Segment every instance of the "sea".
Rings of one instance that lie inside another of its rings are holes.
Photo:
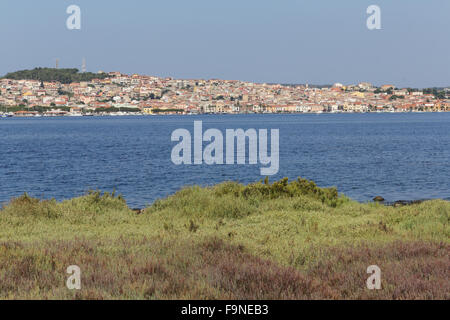
[[[37,198],[62,200],[84,195],[89,189],[121,193],[130,207],[141,208],[151,204],[157,199],[167,197],[185,186],[196,185],[207,186],[226,181],[238,181],[246,184],[261,180],[260,164],[208,165],[174,165],[171,156],[172,150],[177,143],[170,138],[175,129],[186,129],[193,133],[195,121],[202,121],[203,130],[213,128],[225,133],[227,129],[279,129],[279,172],[269,179],[273,181],[286,177],[292,180],[300,177],[315,181],[321,187],[337,187],[338,191],[357,201],[367,202],[379,195],[391,202],[399,200],[450,199],[450,113],[367,113],[363,114],[260,114],[123,116],[32,118],[0,118],[0,204],[26,193]]]

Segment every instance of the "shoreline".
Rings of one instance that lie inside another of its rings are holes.
[[[339,114],[410,114],[414,113],[415,114],[428,113],[432,114],[437,113],[450,113],[450,111],[413,111],[409,112],[309,112],[301,113],[303,112],[293,113],[226,113],[218,113],[182,114],[152,114],[152,115],[140,113],[112,114],[100,114],[78,115],[48,115],[42,114],[31,116],[13,115],[9,115],[5,116],[0,114],[0,119],[17,118],[23,119],[38,118],[70,118],[93,117],[131,117],[129,116],[138,117],[147,117],[170,116],[195,116],[218,115],[309,115],[332,114],[334,115]]]
[[[110,117],[125,116],[142,116],[146,117],[161,116],[196,116],[219,115],[313,115],[330,114],[334,115],[341,114],[421,114],[450,113],[450,111],[379,111],[375,112],[278,112],[274,113],[266,112],[257,113],[259,112],[235,113],[162,113],[148,114],[140,112],[111,112],[79,114],[78,113],[56,114],[39,113],[26,115],[17,115],[10,113],[0,113],[0,119],[15,118],[51,118],[72,117],[76,118],[83,117],[105,117],[112,116]]]
[[[419,205],[428,202],[439,201],[450,202],[450,197],[446,198],[437,198],[415,199],[409,200],[379,201],[375,200],[359,201],[348,197],[342,193],[338,194],[350,200],[349,201],[362,205],[378,204],[387,207],[392,207],[396,208],[401,207]],[[26,195],[27,196],[42,201],[55,201],[58,203],[69,201],[87,196],[92,192],[97,192],[106,194],[110,194],[108,191],[96,190],[91,190],[82,194],[61,199],[56,199],[53,197],[48,198],[42,197],[37,198],[32,196],[31,197],[29,192],[25,192],[17,196],[4,201],[0,200],[0,209],[13,201]],[[188,185],[164,197],[155,199],[154,201],[145,206],[128,205],[126,197],[119,195],[125,202],[128,209],[139,214],[143,212],[154,205],[158,202],[174,196],[180,192],[193,186],[191,185]],[[213,187],[228,183],[234,183],[234,181],[225,181],[213,185]],[[196,187],[205,188],[204,186],[199,186],[195,185]],[[249,184],[245,186],[250,186],[254,184]],[[328,188],[320,188],[324,190]]]

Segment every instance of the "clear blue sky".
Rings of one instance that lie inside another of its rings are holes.
[[[118,1],[96,0],[0,0],[0,74],[40,66],[54,66],[56,57],[60,59],[60,67],[81,67],[82,57],[86,58],[88,71],[115,71],[181,78],[204,78],[235,79],[260,82],[327,84],[341,81],[346,84],[368,81],[377,85],[391,83],[401,87],[450,86],[450,0],[263,0],[136,0]],[[369,31],[366,27],[366,8],[372,4],[380,5],[382,12],[382,30]],[[67,30],[66,25],[66,8],[71,4],[80,5],[82,12],[82,30]]]

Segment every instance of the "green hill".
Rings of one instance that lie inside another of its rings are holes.
[[[72,83],[73,82],[90,81],[93,79],[103,79],[108,76],[105,74],[97,74],[88,72],[84,73],[79,73],[79,70],[75,68],[66,69],[44,68],[36,68],[32,70],[23,70],[10,73],[6,74],[3,78],[9,79],[20,80],[29,80],[52,81],[57,81],[66,84]]]

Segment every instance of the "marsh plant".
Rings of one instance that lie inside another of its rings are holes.
[[[450,205],[448,201],[436,200],[399,207],[390,207],[375,203],[359,203],[339,194],[336,188],[321,188],[311,181],[300,178],[292,181],[285,179],[271,183],[268,179],[247,185],[234,182],[227,182],[208,187],[193,186],[184,188],[173,195],[157,201],[139,214],[128,208],[124,199],[114,193],[90,192],[81,197],[63,201],[36,199],[28,195],[13,199],[0,210],[0,299],[450,299],[450,237]],[[66,284],[70,276],[66,268],[76,265],[80,282],[73,280],[69,289]],[[373,276],[368,289],[368,266],[376,265],[382,272]]]

